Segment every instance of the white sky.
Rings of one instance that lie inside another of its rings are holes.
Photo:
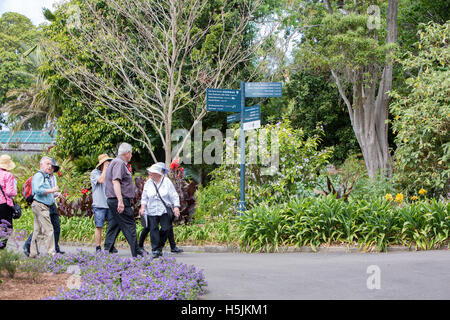
[[[35,26],[39,25],[41,23],[46,21],[42,13],[42,8],[45,7],[50,9],[53,11],[54,7],[53,4],[62,1],[60,0],[0,0],[0,16],[5,12],[16,12],[24,15],[30,19]]]

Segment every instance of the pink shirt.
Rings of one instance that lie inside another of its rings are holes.
[[[17,194],[17,189],[15,180],[13,174],[9,172],[2,169],[0,169],[0,184],[3,190],[3,191],[7,198],[6,200],[6,204],[10,206],[13,206],[13,202],[11,198],[15,197]],[[0,204],[4,204],[5,202],[5,198],[0,189]]]

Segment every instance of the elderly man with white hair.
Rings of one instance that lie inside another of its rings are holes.
[[[45,245],[47,248],[47,252],[50,256],[55,254],[55,248],[54,231],[50,215],[50,208],[54,203],[55,199],[54,194],[59,191],[57,186],[51,187],[50,176],[53,172],[52,159],[46,156],[44,156],[40,161],[40,170],[33,176],[32,183],[33,201],[31,206],[34,217],[34,226],[30,249],[30,257],[33,258],[38,255],[40,245]]]
[[[112,160],[107,169],[105,179],[105,192],[107,199],[107,204],[111,212],[112,216],[105,239],[104,247],[107,252],[112,252],[114,242],[117,237],[121,230],[130,246],[131,253],[133,257],[145,254],[138,246],[135,220],[131,202],[135,195],[135,189],[132,174],[127,165],[130,161],[132,156],[132,146],[127,143],[122,143],[118,149],[118,156]]]

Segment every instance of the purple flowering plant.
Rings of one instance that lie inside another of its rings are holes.
[[[4,219],[0,219],[0,249],[4,246],[3,242],[9,239],[10,240],[14,241],[15,244],[18,249],[19,245],[18,241],[23,240],[27,235],[27,234],[26,230],[21,230],[17,231],[12,229],[11,227],[11,223]]]
[[[176,262],[174,258],[161,257],[160,259],[153,259],[149,256],[133,258],[129,257],[121,257],[115,254],[101,253],[91,254],[80,250],[74,254],[56,255],[48,258],[44,268],[46,272],[60,273],[65,272],[69,266],[75,265],[79,267],[81,279],[80,285],[76,288],[65,290],[60,289],[58,294],[53,297],[47,297],[48,300],[189,300],[196,299],[198,295],[204,294],[206,283],[202,270],[197,271],[195,267]]]

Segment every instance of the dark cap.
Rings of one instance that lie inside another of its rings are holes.
[[[52,166],[54,170],[54,172],[58,172],[59,171],[59,167],[56,162],[55,159],[52,158]]]

